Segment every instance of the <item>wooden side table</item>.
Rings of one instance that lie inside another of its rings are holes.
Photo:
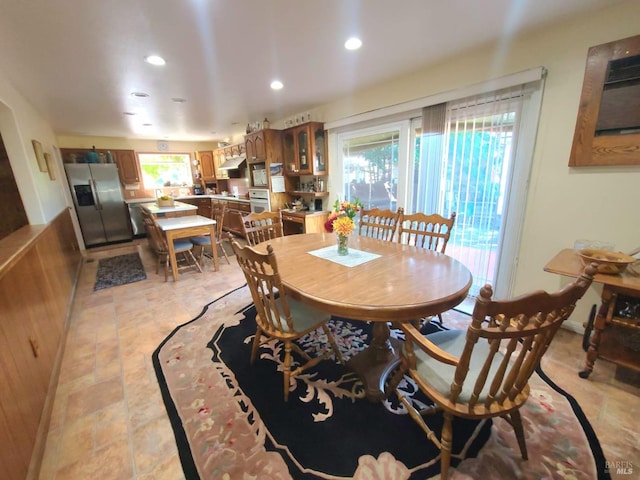
[[[640,372],[640,277],[624,272],[618,275],[598,274],[594,277],[594,282],[603,284],[601,298],[602,302],[598,309],[593,308],[590,317],[586,323],[583,347],[587,352],[584,370],[579,372],[580,378],[587,378],[591,373],[598,357]],[[584,268],[579,256],[571,249],[563,249],[543,267],[545,271],[571,277],[577,277]]]

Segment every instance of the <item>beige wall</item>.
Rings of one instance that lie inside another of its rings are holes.
[[[504,48],[500,45],[486,46],[435,66],[355,94],[312,111],[312,116],[328,121],[335,121],[360,113],[440,93],[539,66],[545,66],[548,70],[529,188],[522,239],[513,290],[516,295],[537,288],[555,290],[567,283],[566,279],[544,272],[542,267],[559,249],[571,247],[577,238],[597,239],[613,242],[619,250],[626,251],[640,245],[640,167],[608,167],[568,168],[568,164],[585,66],[587,50],[591,46],[640,34],[640,2],[630,1],[618,7],[609,8],[595,14],[571,19],[513,41]],[[594,286],[572,316],[573,327],[577,329],[587,315],[591,305],[598,302],[600,287]]]
[[[56,180],[50,180],[48,173],[40,172],[32,145],[32,139],[38,140],[42,145],[43,151],[53,155],[54,161],[56,156],[54,149],[56,142],[53,132],[49,125],[20,93],[0,75],[0,130],[16,181],[30,224],[34,225],[46,223],[56,217],[67,205],[61,181],[63,177],[56,163],[53,167],[56,174]]]

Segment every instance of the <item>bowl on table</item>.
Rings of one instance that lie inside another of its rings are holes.
[[[581,258],[582,263],[586,266],[592,263],[596,263],[598,266],[598,273],[609,274],[618,274],[624,272],[628,265],[636,261],[636,258],[621,252],[615,252],[606,250],[590,249],[583,249],[576,252]]]

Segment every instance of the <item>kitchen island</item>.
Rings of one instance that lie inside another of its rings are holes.
[[[138,206],[148,212],[156,218],[167,218],[185,216],[196,215],[197,206],[181,202],[175,201],[172,206],[160,206],[155,202],[143,203]]]

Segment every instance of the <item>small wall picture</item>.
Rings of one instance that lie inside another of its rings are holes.
[[[45,158],[41,143],[36,140],[32,140],[32,143],[36,157],[39,169],[42,172],[47,172],[47,167]]]
[[[44,152],[45,163],[49,176],[50,180],[52,180],[52,181],[56,179],[55,173],[52,162],[53,162],[53,158],[51,154]]]

